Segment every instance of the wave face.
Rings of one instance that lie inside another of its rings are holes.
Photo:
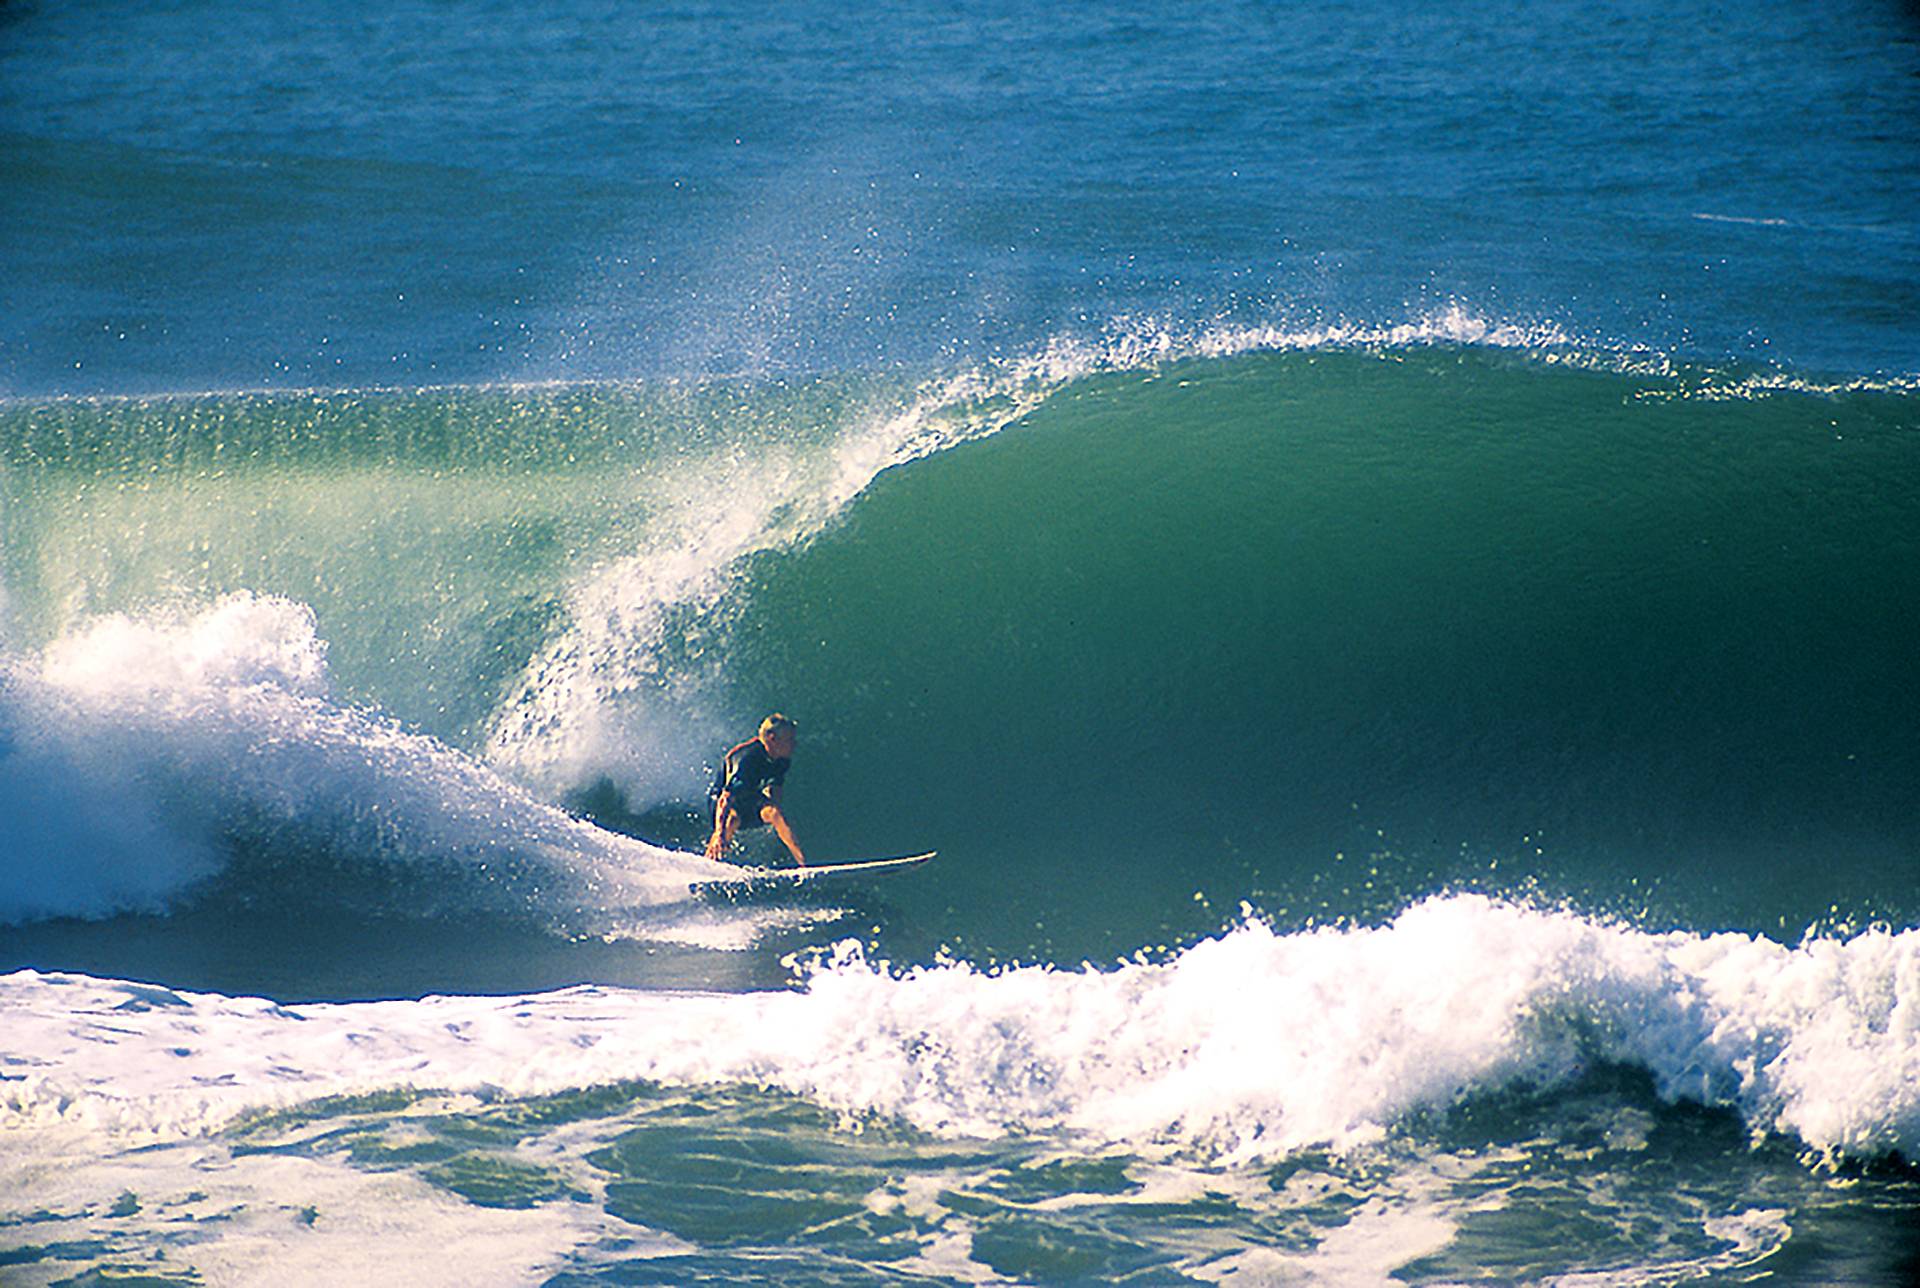
[[[1723,369],[1645,369],[1454,318],[1420,331],[1121,336],[935,382],[530,389],[17,405],[7,412],[9,629],[55,687],[241,693],[412,727],[426,760],[554,800],[599,784],[629,826],[686,843],[709,759],[764,709],[790,709],[808,726],[794,800],[817,852],[848,855],[938,845],[951,860],[899,894],[909,958],[936,947],[1074,961],[1207,933],[1241,899],[1289,920],[1381,915],[1434,888],[1467,885],[1791,937],[1812,923],[1910,922],[1920,841],[1911,815],[1920,696],[1906,634],[1920,564],[1914,393],[1899,383],[1824,388]],[[295,756],[238,795],[254,808],[308,778]],[[205,834],[166,848],[181,879],[208,866]],[[23,783],[63,777],[31,746],[9,761]],[[116,906],[151,906],[170,877],[137,878]],[[469,794],[451,786],[426,792],[441,810]],[[284,736],[325,744],[324,720]],[[158,827],[138,807],[110,826]],[[229,776],[203,757],[186,778]]]
[[[1130,906],[1241,897],[1318,916],[1387,906],[1433,884],[1485,875],[1702,924],[1798,931],[1833,907],[1909,922],[1920,846],[1909,804],[1920,769],[1910,736],[1920,699],[1907,631],[1920,569],[1915,407],[1910,391],[1749,396],[1728,376],[1672,378],[1524,363],[1489,350],[1257,353],[1077,381],[1006,434],[883,477],[836,528],[802,550],[757,559],[744,575],[727,672],[743,712],[776,705],[817,714],[826,735],[806,771],[833,803],[823,824],[855,850],[928,839],[966,855],[931,897],[1062,923],[1088,902],[1143,942]]]

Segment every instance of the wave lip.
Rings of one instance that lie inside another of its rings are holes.
[[[1456,345],[1541,352],[1569,349],[1573,341],[1558,324],[1491,320],[1459,301],[1399,324],[1340,322],[1310,326],[1173,325],[1152,317],[1117,317],[1094,340],[1062,334],[1027,352],[924,381],[891,400],[882,398],[815,445],[795,443],[782,427],[778,440],[722,450],[685,466],[694,486],[660,494],[654,527],[641,548],[588,570],[566,593],[566,623],[529,662],[489,722],[487,760],[552,796],[608,774],[637,799],[653,802],[675,795],[689,757],[725,735],[725,722],[711,720],[699,701],[710,623],[720,619],[737,570],[754,555],[795,547],[828,528],[880,475],[894,468],[1006,430],[1076,383],[1090,377],[1247,353]]]
[[[25,972],[0,980],[0,996],[21,1074],[0,1088],[0,1119],[19,1125],[70,1121],[145,1137],[214,1130],[240,1112],[329,1095],[402,1087],[536,1094],[634,1079],[685,1085],[744,1081],[799,1094],[847,1114],[883,1114],[939,1134],[983,1136],[1048,1130],[1133,1145],[1162,1144],[1232,1162],[1269,1160],[1310,1146],[1352,1149],[1381,1139],[1409,1117],[1518,1082],[1549,1093],[1598,1060],[1645,1067],[1663,1096],[1737,1110],[1757,1135],[1789,1132],[1829,1159],[1920,1154],[1920,930],[1784,945],[1742,935],[1651,934],[1464,895],[1427,900],[1382,927],[1279,934],[1252,920],[1161,963],[1069,971],[1035,966],[990,973],[953,962],[892,975],[845,946],[795,993],[704,995],[583,987],[537,996],[281,1007],[256,999],[144,992],[137,985]]]

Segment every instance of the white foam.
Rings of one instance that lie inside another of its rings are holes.
[[[1718,214],[1703,212],[1694,212],[1692,218],[1702,221],[1765,227],[1789,227],[1794,226],[1792,221],[1779,217],[1745,216]]]
[[[1747,1209],[1720,1218],[1705,1218],[1701,1223],[1704,1235],[1727,1246],[1709,1253],[1640,1263],[1621,1269],[1570,1272],[1548,1276],[1541,1281],[1545,1288],[1646,1288],[1651,1285],[1694,1284],[1728,1272],[1747,1269],[1777,1252],[1793,1233],[1781,1209]]]
[[[684,1251],[687,1245],[607,1216],[598,1204],[545,1203],[521,1209],[475,1205],[405,1172],[359,1170],[340,1158],[237,1153],[212,1142],[189,1141],[154,1149],[101,1155],[87,1137],[40,1134],[0,1146],[0,1193],[32,1197],[37,1243],[94,1245],[94,1254],[123,1275],[179,1276],[189,1264],[197,1280],[221,1285],[348,1284],[401,1283],[431,1288],[477,1284],[541,1282],[599,1243],[617,1240],[625,1259]],[[140,1218],[114,1212],[114,1195],[137,1195]],[[50,1257],[42,1265],[48,1282],[72,1272]]]
[[[1406,322],[1383,324],[1342,321],[1306,328],[1264,326],[1211,328],[1192,341],[1192,349],[1202,356],[1220,356],[1257,351],[1288,351],[1318,349],[1401,349],[1443,345],[1520,349],[1551,349],[1571,347],[1575,341],[1560,325],[1549,320],[1529,321],[1491,319],[1458,300]]]
[[[330,701],[324,646],[308,608],[283,599],[240,593],[207,606],[103,617],[84,622],[37,655],[0,658],[0,817],[6,818],[8,862],[0,867],[0,921],[158,909],[220,868],[234,828],[336,849],[364,862],[447,864],[473,879],[433,886],[442,901],[546,913],[567,928],[584,933],[638,932],[628,910],[650,910],[646,923],[671,931],[660,905],[689,903],[688,881],[724,876],[723,867],[603,831],[536,799],[479,762],[374,712]]]
[[[1756,401],[1785,396],[1833,399],[1873,394],[1912,395],[1920,391],[1920,376],[1861,376],[1840,380],[1821,379],[1786,370],[1775,369],[1747,373],[1730,377],[1714,374],[1706,378],[1695,378],[1664,387],[1644,391],[1638,396],[1648,401]]]
[[[741,1081],[783,1089],[851,1114],[880,1113],[941,1134],[1055,1131],[1135,1146],[1154,1142],[1233,1162],[1273,1158],[1307,1146],[1353,1147],[1375,1140],[1408,1114],[1519,1079],[1550,1087],[1596,1059],[1645,1067],[1663,1095],[1738,1109],[1756,1132],[1790,1132],[1820,1152],[1861,1157],[1920,1149],[1920,931],[1870,933],[1790,947],[1741,935],[1649,934],[1463,895],[1421,903],[1385,927],[1279,935],[1252,921],[1163,963],[1070,971],[1036,967],[985,973],[957,963],[891,975],[847,951],[809,977],[804,991],[745,995],[655,994],[592,986],[523,998],[468,998],[296,1007],[209,995],[156,996],[133,985],[24,971],[0,981],[0,1026],[9,1036],[0,1118],[9,1128],[69,1124],[147,1139],[208,1131],[243,1111],[331,1094],[410,1086],[537,1094],[634,1078],[682,1085]]]
[[[1196,1269],[1197,1277],[1229,1285],[1286,1284],[1389,1288],[1403,1281],[1394,1278],[1392,1271],[1448,1246],[1458,1231],[1457,1225],[1433,1205],[1397,1194],[1391,1199],[1373,1196],[1357,1207],[1345,1224],[1334,1229],[1308,1253],[1289,1253],[1273,1248],[1246,1248]]]
[[[210,607],[191,609],[173,606],[142,616],[112,614],[94,618],[49,645],[42,653],[41,674],[48,683],[79,697],[166,700],[204,689],[261,686],[304,697],[325,698],[328,690],[326,650],[310,608],[287,599],[242,593],[227,596]]]

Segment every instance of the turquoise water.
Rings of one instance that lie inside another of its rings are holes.
[[[1387,7],[1046,14],[912,5],[847,19],[791,8],[266,7],[13,5],[0,13],[0,903],[0,1267],[24,1284],[139,1274],[154,1282],[1508,1283],[1904,1282],[1914,1274],[1920,1098],[1917,605],[1920,499],[1920,28],[1898,7],[1404,13]],[[770,900],[693,897],[711,762],[774,707],[802,722],[789,811],[815,858],[941,850],[927,869]]]

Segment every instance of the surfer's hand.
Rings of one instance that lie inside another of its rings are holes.
[[[722,838],[717,832],[709,840],[706,846],[705,853],[706,858],[717,861],[721,858],[723,850]]]

